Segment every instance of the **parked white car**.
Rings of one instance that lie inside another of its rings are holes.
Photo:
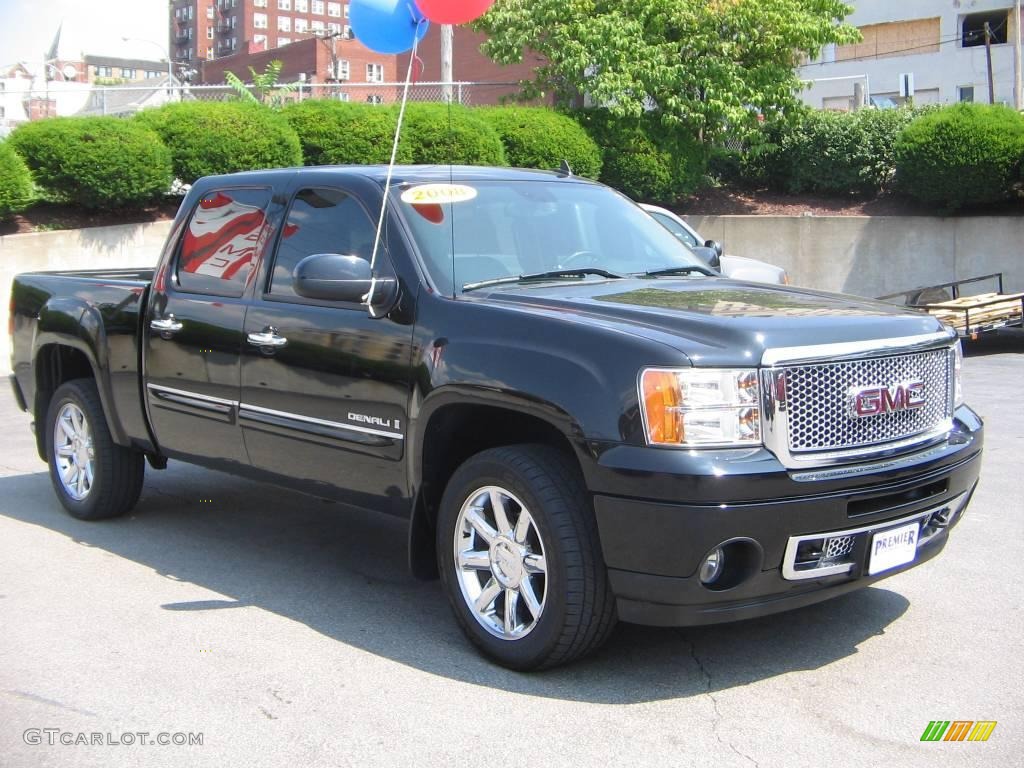
[[[704,239],[680,217],[668,209],[648,204],[640,204],[642,208],[700,256],[708,261],[710,265],[729,278],[748,281],[788,285],[790,280],[785,269],[754,259],[724,254],[721,245],[714,241]]]

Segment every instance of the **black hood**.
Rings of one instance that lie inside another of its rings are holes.
[[[702,277],[698,278],[629,279],[558,283],[503,285],[466,294],[466,298],[515,306],[525,311],[551,313],[567,321],[600,322],[614,330],[648,337],[669,345],[686,355],[696,365],[757,365],[764,349],[915,336],[942,331],[942,325],[930,315],[869,299],[789,287]]]

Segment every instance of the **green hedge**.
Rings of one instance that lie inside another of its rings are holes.
[[[602,164],[601,149],[574,119],[551,109],[540,107],[484,107],[473,110],[475,114],[483,118],[499,135],[503,143],[507,159],[513,167],[557,170],[564,159],[576,175],[597,179],[600,175]]]
[[[704,175],[706,160],[703,147],[680,126],[663,126],[657,115],[649,114],[639,118],[618,117],[603,109],[587,109],[571,113],[603,151],[603,165],[599,180],[640,201],[649,202],[674,203],[677,199],[696,190]]]
[[[408,104],[402,134],[402,142],[406,144],[411,154],[412,162],[420,164],[459,164],[489,166],[506,166],[507,162],[503,144],[498,134],[489,124],[466,106],[416,102]]]
[[[0,142],[0,220],[7,218],[10,214],[19,212],[27,207],[31,203],[33,194],[33,186],[31,174],[26,164],[8,142]]]
[[[887,110],[865,109],[848,113],[806,110],[794,123],[770,125],[765,131],[769,147],[755,163],[764,179],[772,188],[795,194],[809,192],[840,195],[874,196],[890,188],[895,170],[895,143],[901,131],[922,113],[918,110],[904,108]]]
[[[900,191],[922,202],[938,206],[945,213],[967,206],[998,202],[1012,198],[1020,177],[1022,156],[1024,152],[1024,117],[1009,107],[975,104],[958,104],[923,116],[906,127],[899,137],[895,148],[897,181]]]
[[[304,164],[308,166],[338,164],[388,163],[390,158],[398,111],[368,104],[348,103],[332,100],[310,99],[288,105],[282,113],[297,134],[301,146]],[[396,160],[401,163],[412,162],[412,148],[407,142],[401,142]]]
[[[37,183],[50,197],[92,209],[141,207],[165,194],[172,180],[170,154],[157,135],[138,124],[113,117],[69,118],[47,119],[26,124],[14,130],[9,141],[31,170]]]
[[[279,114],[260,105],[232,102],[179,102],[140,112],[134,119],[137,123],[153,129],[172,152],[174,175],[184,183],[192,183],[204,176],[277,167],[301,166],[302,156],[298,138],[286,119]]]

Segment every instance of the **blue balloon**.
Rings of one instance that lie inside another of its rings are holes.
[[[350,23],[356,38],[366,47],[376,52],[384,54],[397,54],[406,52],[413,48],[415,42],[422,39],[426,34],[429,24],[413,0],[352,0],[350,7]]]

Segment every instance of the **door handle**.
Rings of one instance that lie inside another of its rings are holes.
[[[247,342],[258,347],[273,348],[281,348],[287,345],[288,341],[287,338],[278,335],[275,328],[271,327],[260,333],[249,333],[247,336]]]
[[[155,331],[159,332],[162,337],[167,338],[181,330],[184,326],[181,322],[176,320],[173,314],[169,314],[166,318],[156,318],[151,321],[150,328]]]

